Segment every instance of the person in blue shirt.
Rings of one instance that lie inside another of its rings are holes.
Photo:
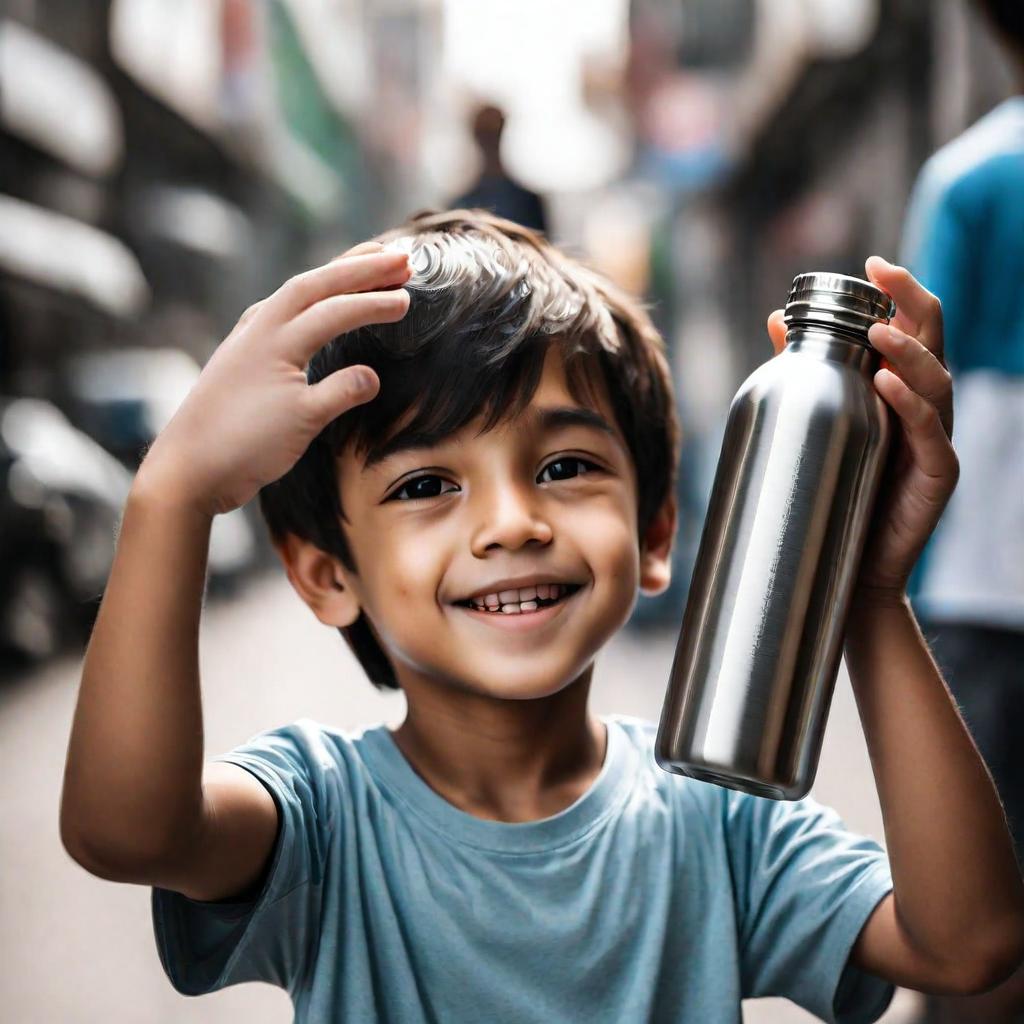
[[[298,1021],[739,1022],[742,998],[784,995],[826,1021],[872,1022],[885,1010],[896,984],[933,992],[972,993],[1001,982],[1024,954],[1024,892],[997,795],[923,641],[905,595],[906,577],[956,483],[957,461],[949,440],[952,405],[937,302],[904,270],[872,256],[865,272],[896,299],[898,317],[869,334],[889,362],[875,385],[902,425],[902,457],[894,462],[853,598],[845,648],[884,815],[888,853],[811,798],[776,802],[665,772],[654,763],[652,723],[587,709],[594,659],[629,618],[639,591],[658,594],[669,584],[679,434],[665,345],[640,304],[530,230],[482,211],[429,213],[290,281],[244,314],[144,459],[123,516],[116,559],[88,650],[67,754],[60,835],[71,857],[98,876],[149,886],[160,960],[177,991],[195,995],[258,979],[289,991]],[[340,631],[375,686],[402,689],[408,710],[402,725],[344,731],[304,717],[204,762],[197,638],[211,519],[256,495],[291,585],[322,623]],[[776,351],[786,338],[780,310],[767,323]]]
[[[1006,810],[1019,861],[1024,862],[1024,746],[1018,741],[1024,716],[1024,376],[1024,94],[1008,98],[927,160],[914,187],[904,227],[903,260],[916,277],[941,300],[944,315],[946,362],[956,382],[956,445],[963,468],[958,486],[911,579],[912,603],[978,748],[991,771]],[[937,1022],[968,1017],[997,1022],[1024,1019],[1024,973],[1023,969],[999,991],[957,1009],[932,999],[928,1019]],[[1011,53],[1020,89],[1024,92],[1024,6],[1017,0],[983,0],[979,5]]]

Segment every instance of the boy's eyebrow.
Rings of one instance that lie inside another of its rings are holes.
[[[576,406],[558,406],[529,409],[524,415],[533,421],[535,429],[544,433],[571,426],[580,426],[598,430],[617,439],[616,432],[603,416],[593,410]],[[368,455],[363,466],[364,471],[369,469],[402,452],[433,448],[445,439],[433,432],[400,432]]]
[[[545,407],[532,409],[528,414],[534,421],[540,432],[551,432],[562,427],[579,426],[595,428],[615,438],[616,433],[612,426],[595,410],[576,406],[559,406],[557,407]]]

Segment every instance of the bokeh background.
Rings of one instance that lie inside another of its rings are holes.
[[[679,488],[682,513],[673,586],[657,599],[641,597],[629,626],[598,662],[595,708],[658,718],[729,399],[742,379],[771,353],[763,323],[799,272],[822,269],[860,276],[871,252],[896,259],[909,190],[924,159],[1013,90],[1008,63],[974,12],[960,0],[286,0],[6,0],[0,21],[0,773],[0,1019],[16,1022],[289,1021],[288,996],[266,985],[241,986],[195,1000],[175,994],[159,966],[149,918],[149,890],[97,880],[69,860],[57,836],[61,775],[84,649],[113,555],[118,519],[139,460],[242,311],[286,279],[418,211],[485,194],[536,212],[552,239],[646,299],[669,345],[685,434]],[[402,718],[402,697],[374,692],[335,631],[321,626],[289,588],[253,504],[214,521],[201,642],[207,753],[221,752],[261,730],[307,715],[345,728]],[[850,826],[884,841],[874,785],[846,676],[839,680],[814,797],[837,808]],[[812,1019],[786,1001],[745,1002],[745,1021],[781,1024]],[[883,1021],[912,1021],[917,997],[901,991]]]

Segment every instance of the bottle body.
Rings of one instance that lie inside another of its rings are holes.
[[[774,799],[799,799],[813,782],[841,655],[845,622],[891,437],[888,410],[872,385],[879,358],[862,336],[818,324],[797,324],[789,329],[786,348],[748,377],[733,400],[670,677],[656,747],[656,758],[663,769]]]

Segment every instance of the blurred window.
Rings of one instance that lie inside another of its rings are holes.
[[[123,156],[123,126],[115,99],[100,75],[85,63],[24,26],[10,20],[0,20],[0,123],[13,134],[24,139],[77,170],[89,175],[102,176],[115,171]],[[74,110],[76,116],[68,117],[68,110]]]
[[[144,87],[189,120],[209,130],[216,128],[220,118],[221,88],[221,5],[203,0],[112,0],[110,18],[110,49],[116,61]]]
[[[82,222],[9,196],[0,195],[0,269],[56,289],[77,293],[99,308],[115,315],[131,316],[140,312],[149,300],[149,288],[140,266],[131,251],[117,238]]]

